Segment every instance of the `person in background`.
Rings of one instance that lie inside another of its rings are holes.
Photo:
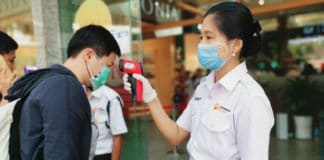
[[[123,134],[127,133],[127,127],[124,119],[122,110],[123,104],[122,100],[118,93],[109,87],[105,85],[98,89],[93,91],[92,92],[93,88],[88,88],[88,94],[90,105],[92,109],[93,115],[95,119],[95,123],[98,127],[99,135],[97,139],[94,160],[120,160],[121,156],[123,141]]]
[[[201,79],[203,75],[203,71],[202,68],[197,68],[191,77],[191,85],[190,87],[192,91],[193,92],[199,84]],[[193,93],[192,93],[190,97],[191,97]]]
[[[7,95],[7,91],[11,86],[16,79],[15,66],[16,50],[18,49],[18,45],[16,41],[11,37],[9,35],[2,31],[0,31],[0,79],[0,92],[1,92],[3,96]]]
[[[304,67],[301,73],[301,74],[306,76],[315,75],[317,74],[317,71],[312,64],[308,63],[306,63],[305,62]]]
[[[118,160],[121,158],[121,154],[123,141],[123,134],[127,133],[127,129],[122,110],[123,104],[122,100],[117,92],[112,89],[106,85],[98,86],[94,85],[87,88],[87,93],[92,111],[92,115],[95,123],[98,129],[99,135],[96,142],[94,160]],[[112,52],[108,54],[107,65],[102,73],[104,74],[103,81],[105,83],[109,77],[111,72],[110,68],[114,65],[115,60],[117,56],[121,56],[121,52]],[[100,59],[104,64],[104,59]],[[115,47],[119,49],[119,45]]]
[[[31,84],[45,71],[51,69],[61,74],[55,74],[43,80],[32,90],[23,104],[19,124],[20,149],[15,153],[20,156],[22,160],[38,160],[42,159],[51,160],[88,160],[89,156],[91,139],[91,110],[87,96],[83,86],[97,88],[105,84],[106,77],[105,72],[107,71],[107,67],[111,65],[111,59],[115,59],[115,56],[120,54],[120,50],[116,41],[111,33],[103,27],[95,25],[89,25],[79,29],[72,37],[69,42],[67,49],[67,59],[63,65],[55,64],[48,68],[35,71],[25,75],[23,78],[17,80],[8,92],[8,97],[18,97],[15,94],[26,91]]]
[[[2,93],[0,91],[0,104],[1,104],[3,97]]]
[[[169,142],[173,145],[177,145],[181,143],[190,136],[187,146],[187,149],[191,160],[268,160],[269,151],[270,131],[274,124],[274,119],[271,105],[264,91],[258,83],[249,75],[244,58],[248,56],[254,55],[261,49],[261,36],[260,32],[261,28],[258,22],[255,22],[249,9],[241,3],[235,2],[223,2],[215,5],[210,8],[205,15],[202,22],[201,39],[197,49],[197,55],[199,62],[203,67],[211,70],[210,74],[202,79],[188,105],[176,122],[172,121],[164,111],[156,92],[151,86],[146,78],[138,74],[133,74],[133,77],[143,82],[143,99],[148,105],[154,121],[158,128]],[[123,78],[124,82],[124,88],[130,92],[131,85],[127,80],[128,76],[126,73]]]

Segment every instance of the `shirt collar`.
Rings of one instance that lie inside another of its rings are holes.
[[[101,93],[100,89],[97,89],[92,92],[90,97],[96,98],[100,98],[101,97]]]
[[[246,62],[243,62],[241,63],[229,72],[223,77],[219,81],[219,83],[223,86],[228,90],[231,91],[242,78],[248,71],[246,66]]]
[[[206,77],[206,81],[205,83],[207,88],[210,90],[216,85],[219,84],[221,85],[229,91],[231,91],[235,86],[242,78],[248,71],[245,62],[243,62],[241,63],[225,75],[220,79],[218,83],[214,83],[215,71],[213,71]]]
[[[211,71],[210,73],[206,78],[205,84],[208,89],[210,90],[217,84],[214,83],[215,71]]]

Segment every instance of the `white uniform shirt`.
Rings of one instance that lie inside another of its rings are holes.
[[[99,132],[99,136],[97,142],[95,154],[98,155],[104,154],[112,152],[113,135],[118,135],[123,134],[127,132],[127,128],[125,122],[122,111],[122,107],[117,97],[119,97],[118,93],[106,86],[103,86],[98,89],[92,92],[92,94],[89,99],[91,107],[94,112],[95,121],[98,127]],[[108,115],[107,108],[107,104],[110,99],[110,115]],[[108,121],[110,125],[110,130],[106,126],[106,121]]]
[[[269,100],[261,87],[247,72],[246,64],[243,62],[228,73],[220,80],[214,84],[214,78],[215,72],[211,72],[208,76],[202,79],[193,96],[184,112],[176,122],[182,128],[190,132],[190,138],[187,147],[191,160],[268,160],[269,141],[271,128],[274,124],[273,112]]]

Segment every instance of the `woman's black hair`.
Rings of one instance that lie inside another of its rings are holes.
[[[1,54],[6,54],[10,52],[11,51],[16,50],[18,47],[18,45],[16,41],[7,34],[4,32],[0,31],[0,54],[3,55]]]
[[[250,11],[247,7],[240,3],[236,2],[223,2],[218,4],[217,4],[212,7],[208,10],[204,16],[205,17],[211,14],[215,16],[215,22],[218,29],[225,34],[225,35],[229,40],[237,38],[243,40],[243,45],[240,56],[245,57],[257,54],[261,47],[261,38],[262,38],[260,33],[261,29],[259,22],[254,22],[253,17]]]

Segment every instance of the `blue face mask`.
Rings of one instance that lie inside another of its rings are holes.
[[[219,57],[219,50],[217,45],[213,44],[207,44],[209,45],[203,44],[199,44],[198,47],[198,59],[200,64],[204,67],[211,70],[216,71],[220,69],[226,62],[228,60],[224,60]]]

